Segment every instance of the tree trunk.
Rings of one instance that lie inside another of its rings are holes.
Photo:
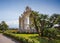
[[[40,21],[41,27],[40,28],[41,34],[41,38],[43,36],[44,26],[45,21],[44,23],[44,21]]]
[[[39,37],[40,35],[40,30],[38,28],[37,24],[35,23],[37,23],[34,17],[34,23],[37,33],[38,31]]]
[[[41,37],[43,36],[43,30],[42,26],[40,27]]]

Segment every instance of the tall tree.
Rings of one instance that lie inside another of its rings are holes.
[[[39,14],[38,12],[34,11],[32,11],[30,15],[32,23],[35,27],[35,28],[39,35],[40,37],[40,35],[43,36],[44,26],[45,28],[47,21],[47,17],[48,19],[47,15]]]
[[[8,29],[8,25],[4,22],[6,21],[2,21],[1,24],[1,28],[3,31]]]
[[[1,26],[2,27],[0,22],[0,31],[1,30],[2,30]]]
[[[38,22],[39,20],[40,26],[41,36],[43,36],[43,32],[45,28],[47,25],[48,19],[48,15],[46,15],[40,14],[39,18]]]
[[[32,23],[33,27],[35,27],[35,28],[39,35],[40,37],[40,31],[38,27],[39,23],[39,21],[37,21],[39,14],[38,16],[38,12],[34,11],[32,11],[30,15],[30,19]]]

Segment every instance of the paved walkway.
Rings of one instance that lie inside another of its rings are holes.
[[[7,37],[2,34],[0,34],[0,43],[20,43],[17,41]]]

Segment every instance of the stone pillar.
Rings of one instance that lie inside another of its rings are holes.
[[[29,30],[29,17],[27,15],[24,20],[24,28],[26,32],[28,28]]]

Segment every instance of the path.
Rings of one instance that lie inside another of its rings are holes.
[[[20,43],[17,41],[7,37],[2,34],[0,34],[0,43]]]

